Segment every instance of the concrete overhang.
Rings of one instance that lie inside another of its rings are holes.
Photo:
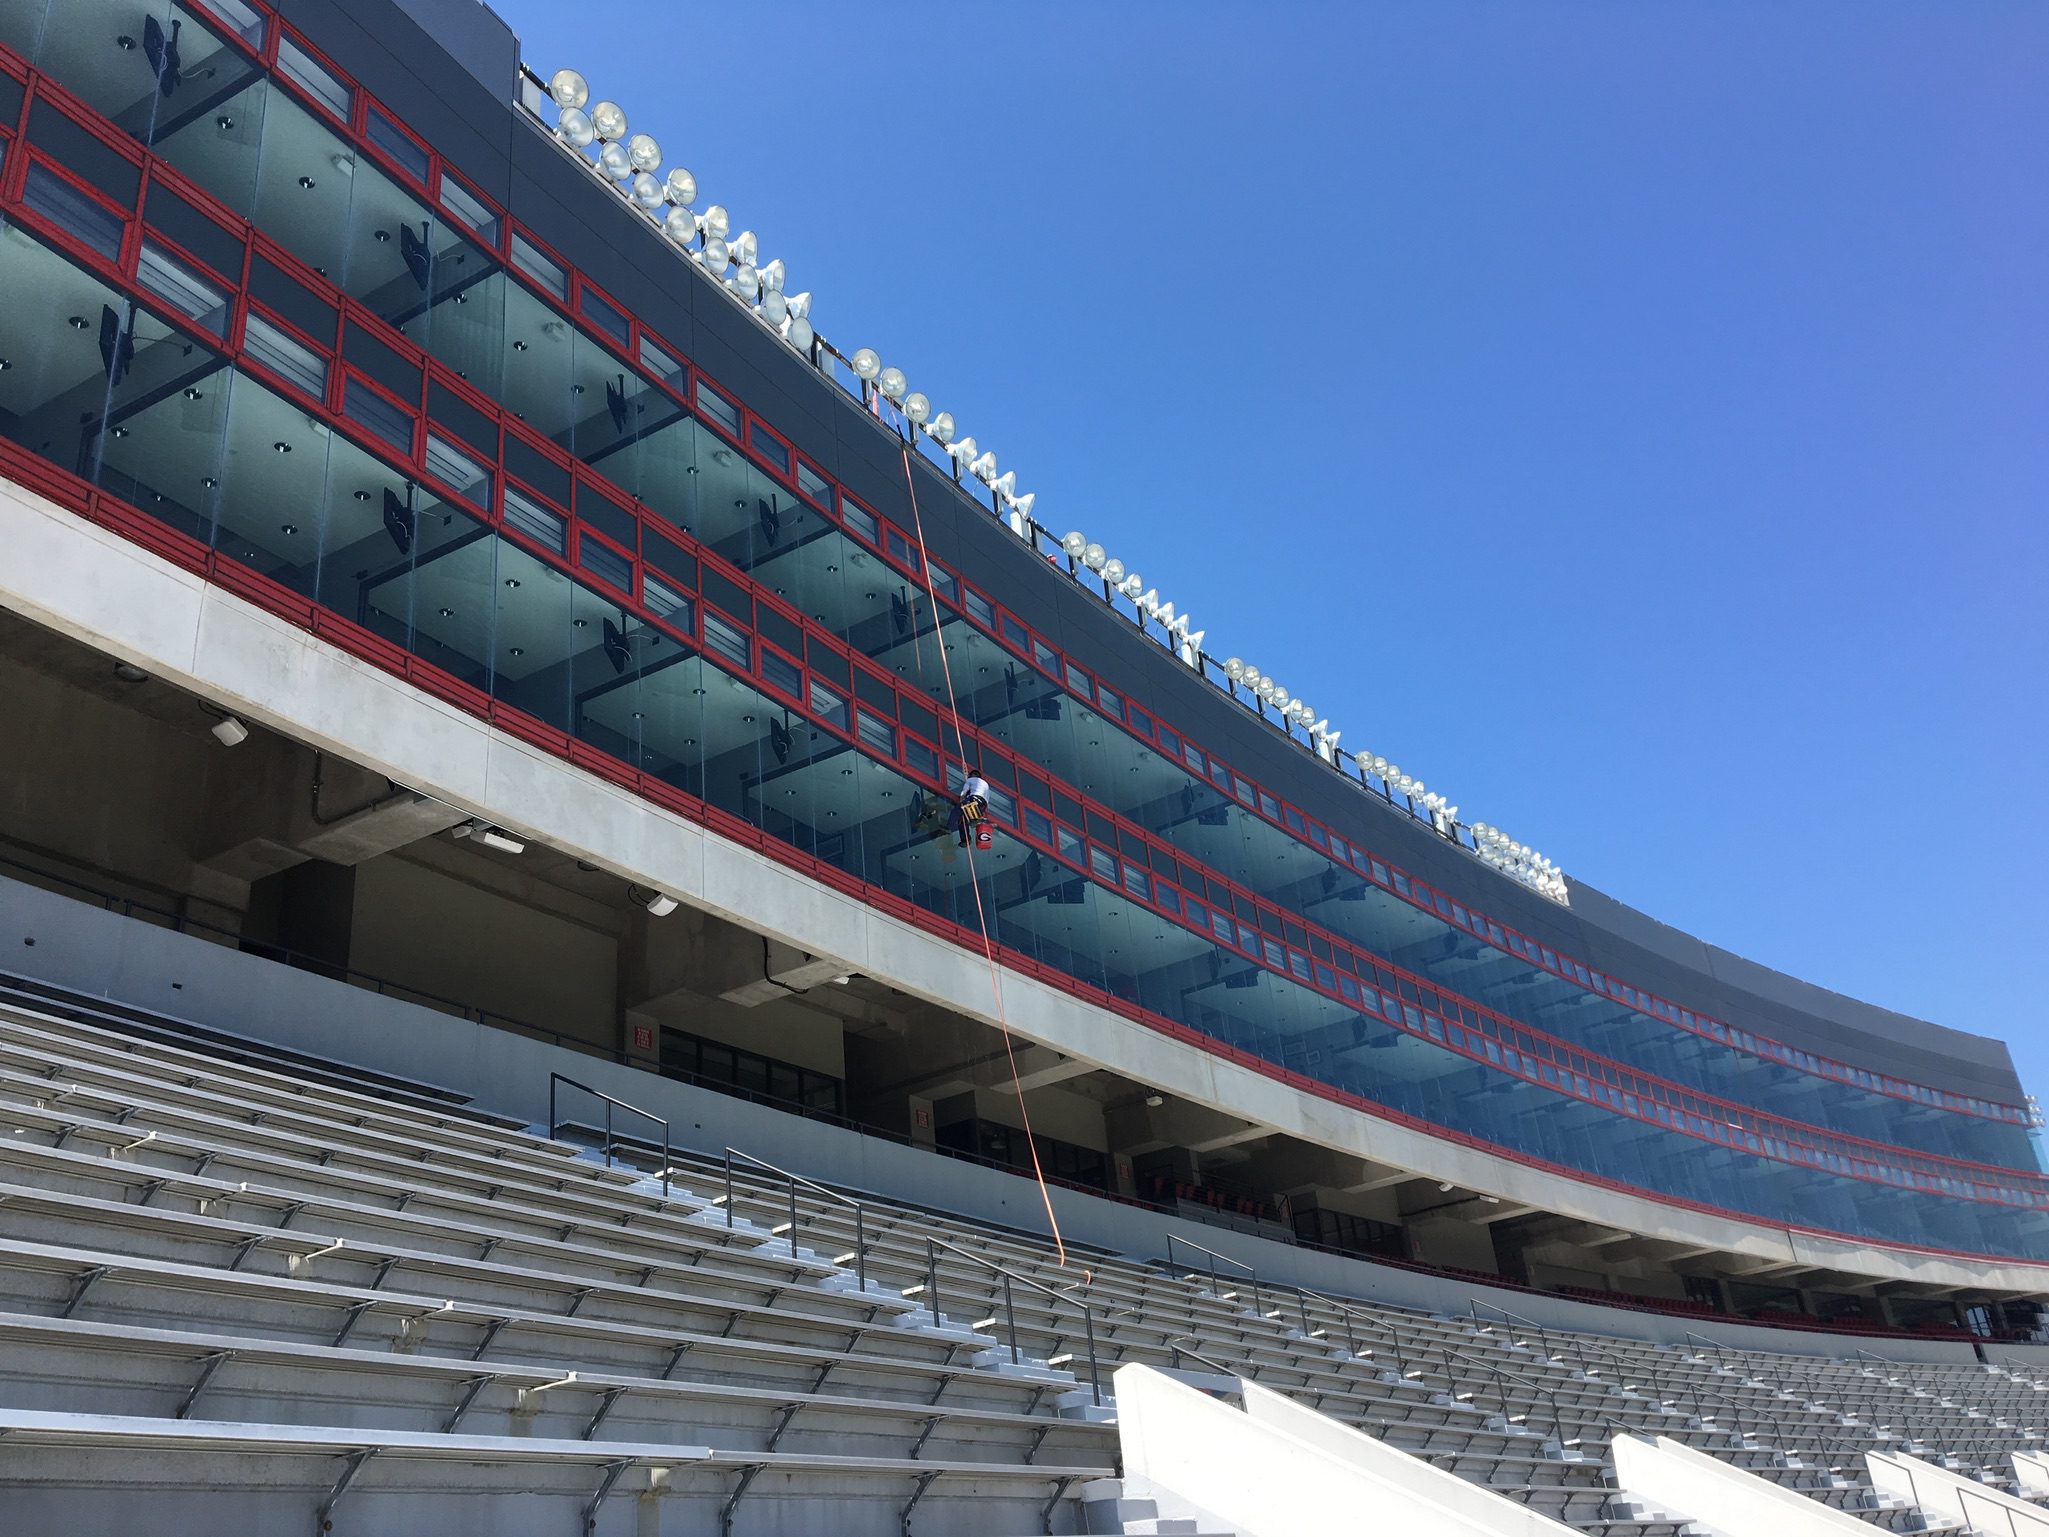
[[[508,734],[17,485],[0,481],[0,603],[29,619],[188,688],[239,714],[554,848],[665,892],[807,955],[844,957],[847,966],[915,997],[998,1027],[987,960],[650,803]],[[1220,1117],[1212,1147],[1277,1133],[1359,1159],[1603,1228],[1618,1242],[1641,1237],[1736,1257],[1764,1271],[1818,1270],[1999,1294],[2049,1292],[2049,1263],[1951,1257],[1710,1213],[1544,1169],[1309,1093],[1007,968],[1000,981],[1010,1030],[1074,1060],[1143,1084]]]

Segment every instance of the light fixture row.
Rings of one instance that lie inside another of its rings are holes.
[[[1329,730],[1329,723],[1302,699],[1292,696],[1269,676],[1234,656],[1224,661],[1223,670],[1233,684],[1242,686],[1279,714],[1285,722],[1298,726],[1306,732],[1322,757],[1331,759],[1340,733]]]
[[[1112,595],[1124,597],[1139,614],[1160,624],[1181,660],[1188,666],[1199,669],[1205,630],[1192,630],[1189,614],[1176,615],[1172,601],[1162,601],[1156,588],[1150,588],[1136,571],[1129,570],[1121,559],[1109,555],[1102,544],[1092,541],[1080,531],[1070,531],[1062,538],[1061,548],[1075,563],[1101,579]]]
[[[659,228],[675,246],[744,303],[761,323],[816,366],[824,366],[811,316],[811,293],[785,294],[786,268],[781,259],[759,264],[759,239],[750,229],[733,235],[729,211],[717,203],[693,212],[699,189],[693,173],[677,166],[662,174],[663,153],[653,136],[630,132],[625,111],[609,99],[591,103],[588,81],[574,69],[555,72],[546,90],[558,110],[557,134],[592,171]],[[934,410],[930,399],[873,348],[862,347],[846,360],[865,388],[895,406],[907,422],[945,450],[958,472],[987,485],[1015,535],[1029,545],[1043,528],[1032,520],[1035,493],[1019,494],[1016,470],[999,471],[997,455],[970,436],[960,436],[952,413]],[[1096,542],[1073,530],[1060,541],[1064,552],[1147,619],[1160,623],[1177,658],[1200,673],[1205,633]],[[1232,656],[1222,667],[1232,684],[1247,689],[1287,724],[1302,730],[1317,755],[1339,767],[1338,733],[1308,705],[1252,665]],[[1561,904],[1569,898],[1565,879],[1552,862],[1485,823],[1472,827],[1476,852],[1485,863]],[[1405,798],[1447,836],[1456,836],[1458,807],[1386,759],[1361,753],[1345,754],[1361,774]]]
[[[583,163],[663,231],[667,238],[750,308],[757,319],[810,361],[816,336],[810,319],[811,293],[786,294],[786,265],[779,259],[760,264],[758,237],[749,229],[733,234],[729,210],[715,203],[696,213],[692,208],[699,191],[695,176],[685,168],[675,167],[660,175],[664,158],[658,142],[646,133],[630,133],[625,111],[609,99],[591,103],[587,79],[574,69],[559,69],[550,79],[547,93],[558,109],[557,136],[578,152]]]

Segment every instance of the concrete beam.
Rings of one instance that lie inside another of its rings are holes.
[[[1079,1059],[1063,1057],[1050,1049],[1033,1047],[1018,1052],[1020,1070],[1014,1079],[1006,1074],[990,1086],[997,1092],[1014,1095],[1027,1091],[1047,1087],[1099,1071],[1095,1065]],[[1047,1058],[1044,1066],[1025,1067],[1027,1051],[1033,1056]]]

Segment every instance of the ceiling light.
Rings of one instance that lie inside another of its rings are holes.
[[[1147,1094],[1145,1101],[1147,1108],[1161,1108],[1165,1102],[1165,1097],[1156,1090]]]
[[[628,891],[633,900],[646,909],[652,916],[663,917],[673,912],[679,905],[678,899],[656,890],[629,883]]]
[[[480,819],[473,819],[453,829],[453,836],[459,839],[466,838],[482,843],[486,846],[508,854],[519,854],[524,851],[525,842],[503,829],[487,823]]]
[[[223,745],[229,747],[238,746],[247,740],[250,734],[248,727],[234,715],[223,715],[211,729],[211,734]]]
[[[150,674],[133,664],[124,661],[115,663],[113,669],[115,676],[123,682],[136,683],[148,681]]]

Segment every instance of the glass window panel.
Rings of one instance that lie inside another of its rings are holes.
[[[442,208],[467,225],[488,244],[496,244],[498,232],[498,218],[481,199],[452,174],[444,172],[438,197]]]
[[[344,410],[350,419],[368,428],[400,454],[410,459],[412,453],[413,419],[409,413],[356,378],[349,377],[344,392]],[[251,331],[257,323],[259,317],[251,316]]]
[[[122,207],[132,208],[139,192],[140,167],[103,140],[63,113],[52,100],[38,99],[29,116],[28,140],[73,174]]]
[[[431,161],[428,152],[399,128],[375,103],[366,108],[365,135],[374,146],[388,155],[404,171],[423,185],[430,179]]]
[[[280,37],[278,48],[278,66],[280,73],[304,88],[318,104],[345,122],[350,117],[351,93],[348,87],[286,34]]]
[[[436,434],[430,433],[427,438],[425,462],[428,472],[479,506],[490,507],[492,499],[492,472]]]
[[[218,336],[225,336],[228,306],[227,296],[153,243],[144,242],[138,265],[138,280],[147,291],[164,301],[172,308],[204,326]]]
[[[243,242],[238,235],[224,229],[164,182],[158,181],[151,187],[145,211],[146,223],[188,254],[209,267],[216,274],[238,284],[242,276]]]
[[[288,382],[318,399],[324,398],[328,366],[326,360],[254,311],[248,315],[245,330],[245,350],[252,359],[270,368]]]
[[[596,538],[583,538],[579,540],[578,562],[584,569],[622,591],[631,593],[633,569],[631,560]]]
[[[504,518],[507,526],[543,548],[558,554],[565,553],[567,520],[559,514],[530,498],[514,487],[508,486],[505,497]]]
[[[566,269],[515,230],[511,238],[512,259],[515,266],[561,302],[566,303],[568,298],[568,278]]]
[[[28,208],[44,216],[65,232],[109,260],[118,258],[125,223],[118,215],[41,164],[30,163],[22,200]]]

